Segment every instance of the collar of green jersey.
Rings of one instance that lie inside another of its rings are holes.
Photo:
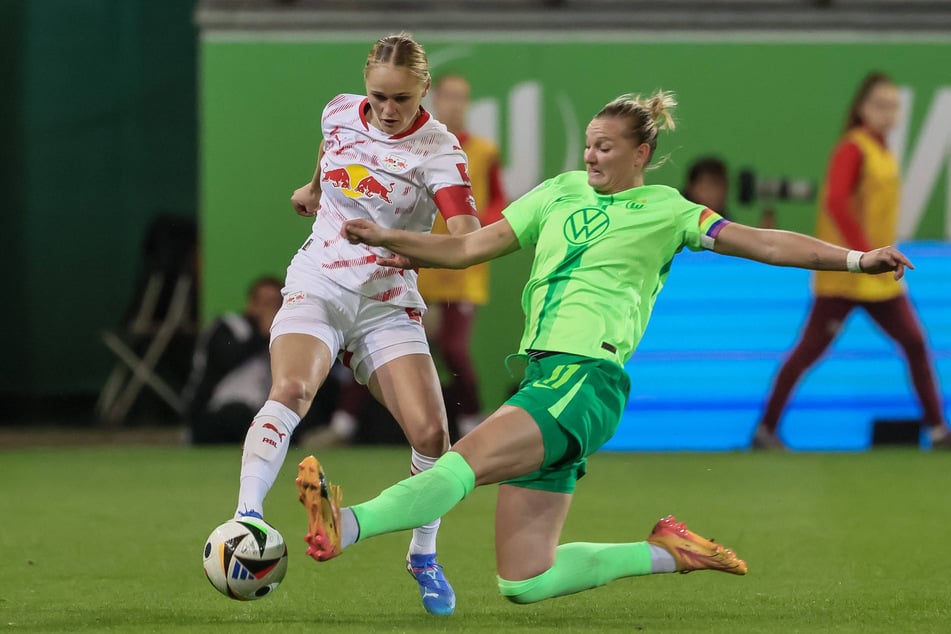
[[[612,194],[601,194],[593,190],[592,191],[599,202],[611,204],[611,203],[618,202],[632,201],[643,197],[643,191],[644,185],[643,185]]]

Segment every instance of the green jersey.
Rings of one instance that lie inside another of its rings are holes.
[[[522,247],[536,246],[531,276],[523,291],[522,306],[526,319],[520,350],[544,350],[604,359],[623,365],[629,359],[644,333],[655,301],[666,280],[674,255],[686,247],[692,250],[712,249],[717,232],[728,222],[713,211],[684,199],[676,189],[659,185],[644,185],[612,195],[598,195],[587,183],[587,173],[580,171],[565,173],[545,182],[507,207],[503,213],[513,229]]]

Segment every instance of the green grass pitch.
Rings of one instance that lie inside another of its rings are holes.
[[[409,533],[386,536],[356,545],[337,560],[318,565],[304,555],[305,523],[293,482],[302,451],[293,449],[267,504],[267,519],[281,531],[290,546],[289,572],[279,590],[264,600],[242,604],[219,595],[204,578],[200,555],[207,534],[233,513],[241,448],[34,449],[0,452],[0,631],[301,632],[604,632],[608,631],[701,632],[951,632],[948,539],[951,535],[951,497],[948,492],[949,455],[908,450],[882,450],[861,454],[609,454],[595,455],[578,490],[562,541],[634,541],[644,539],[656,519],[670,512],[700,533],[731,545],[750,565],[747,578],[709,572],[624,579],[592,591],[528,606],[510,605],[496,592],[493,547],[494,486],[478,490],[445,518],[440,535],[440,559],[457,591],[458,611],[450,618],[429,617],[422,610],[415,585],[402,566]],[[401,448],[331,450],[320,455],[331,479],[343,485],[345,501],[361,501],[409,473],[408,450]]]

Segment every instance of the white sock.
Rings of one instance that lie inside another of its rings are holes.
[[[286,457],[290,439],[301,418],[292,410],[278,401],[268,400],[254,418],[247,433],[243,451],[238,502],[235,517],[254,511],[263,517],[263,502],[267,493],[274,483]]]
[[[933,425],[929,431],[930,440],[934,442],[942,440],[946,437],[951,433],[947,425]]]
[[[424,554],[431,554],[436,552],[436,539],[441,520],[437,518],[435,521],[417,528],[413,529],[413,537],[409,547],[409,554],[413,555]],[[438,458],[425,456],[412,449],[411,475],[416,475],[424,471],[431,469]]]
[[[355,543],[359,536],[359,525],[353,512],[349,507],[345,507],[340,510],[341,542],[341,550],[346,548]]]
[[[356,418],[348,412],[341,410],[337,410],[333,415],[329,424],[330,428],[340,437],[348,440],[353,438],[357,430],[358,422]]]
[[[672,554],[665,549],[661,547],[649,544],[651,556],[651,574],[666,573],[671,573],[676,572],[676,562]]]

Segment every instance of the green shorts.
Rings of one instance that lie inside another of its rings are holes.
[[[587,456],[595,452],[614,435],[627,402],[631,382],[624,368],[607,360],[561,353],[556,353],[539,359],[531,358],[517,393],[507,400],[506,404],[524,409],[531,415],[541,431],[544,445],[544,462],[537,471],[505,482],[520,487],[563,493],[573,493],[578,478],[585,475]]]

